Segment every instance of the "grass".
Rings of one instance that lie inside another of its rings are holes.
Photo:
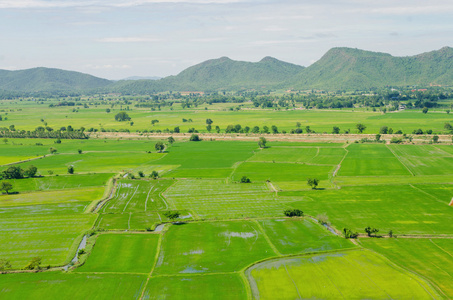
[[[386,145],[380,144],[352,144],[347,147],[348,153],[341,165],[341,167],[338,173],[339,176],[385,176],[408,175],[412,175],[406,168],[390,150]]]
[[[453,175],[453,155],[434,146],[428,145],[395,145],[389,146],[409,170],[415,175]]]
[[[244,176],[250,178],[252,182],[256,182],[269,180],[273,182],[285,181],[305,181],[306,183],[307,178],[315,177],[321,180],[327,180],[329,175],[334,170],[333,166],[324,166],[288,163],[269,163],[247,162],[238,166],[233,175],[233,180],[238,181]]]
[[[306,219],[300,219],[272,219],[260,220],[258,221],[273,244],[281,254],[293,254],[324,251],[338,249],[342,249],[355,247],[350,241],[343,238],[332,235],[327,229]]]
[[[435,290],[427,284],[410,273],[396,267],[381,257],[368,251],[357,250],[341,253],[321,254],[267,261],[254,266],[246,272],[251,283],[253,294],[256,299],[342,299],[430,299],[439,297]]]
[[[104,188],[98,187],[92,188],[72,189],[52,191],[46,191],[33,193],[29,193],[5,195],[0,196],[0,207],[19,207],[32,205],[55,204],[67,203],[84,202],[91,202],[100,199],[104,193]],[[39,210],[35,211],[39,213]]]
[[[14,268],[22,268],[34,257],[41,257],[43,266],[48,265],[61,265],[68,261],[74,250],[72,246],[76,243],[76,238],[91,228],[95,220],[96,216],[91,214],[68,214],[66,215],[18,216],[0,220],[0,243],[2,246],[0,249],[0,259],[5,259],[9,260]]]
[[[77,274],[71,273],[67,274],[59,272],[46,272],[34,274],[27,273],[23,274],[9,274],[3,277],[0,283],[0,289],[2,298],[9,299],[107,299],[137,299],[142,288],[146,280],[146,276],[121,274],[122,275],[106,274]]]
[[[346,151],[342,148],[333,148],[311,147],[298,148],[296,147],[269,147],[271,148],[266,148],[259,151],[251,158],[247,161],[254,162],[279,162],[296,163],[294,162],[311,164],[332,165],[338,165],[346,153]]]
[[[238,271],[252,262],[275,255],[262,233],[254,222],[247,221],[233,221],[229,222],[213,222],[191,223],[179,225],[174,225],[164,234],[160,255],[155,269],[153,274],[159,275],[207,273],[228,272]]]
[[[453,287],[451,283],[453,279],[453,262],[452,258],[453,248],[453,240],[449,239],[406,239],[398,238],[396,239],[365,239],[361,240],[361,244],[365,247],[384,255],[395,263],[422,276],[440,287],[445,294],[447,298],[453,298]]]
[[[90,153],[78,154],[58,154],[50,156],[30,162],[19,164],[24,170],[30,165],[35,165],[38,169],[38,174],[47,175],[49,171],[51,171],[56,174],[67,174],[67,169],[69,166],[73,166],[76,174],[79,173],[112,173],[125,171],[129,171],[140,166],[146,166],[159,159],[165,154],[156,153],[134,152],[88,152]]]
[[[34,178],[26,178],[22,179],[10,180],[14,188],[14,191],[24,192],[25,191],[42,191],[64,189],[82,188],[86,187],[105,186],[110,177],[114,175],[111,173],[99,173],[97,174],[80,174],[77,176],[70,175],[54,176],[46,176]]]
[[[168,150],[168,155],[167,155],[159,161],[159,164],[180,165],[180,169],[214,169],[231,168],[236,162],[245,160],[253,155],[253,151],[258,148],[257,143],[248,142],[222,141],[204,141],[200,142],[178,142],[173,144]]]
[[[76,270],[78,272],[113,272],[136,273],[149,273],[153,265],[156,253],[159,236],[151,234],[101,234],[97,239],[94,247],[85,264]]]
[[[170,180],[120,180],[118,183],[115,195],[102,209],[103,212],[119,213],[126,212],[141,212],[163,210],[168,208],[164,198],[159,195],[168,188],[174,182]]]
[[[8,120],[2,120],[2,126],[8,127],[13,124],[19,130],[32,130],[44,124],[39,120],[43,117],[50,127],[57,128],[70,125],[75,128],[90,127],[110,129],[148,130],[152,129],[157,130],[172,129],[178,125],[183,133],[193,127],[202,132],[207,132],[205,120],[209,118],[214,121],[213,126],[220,126],[223,130],[229,125],[241,124],[242,127],[267,126],[277,125],[279,130],[288,130],[296,128],[296,122],[300,122],[303,129],[308,125],[317,132],[331,132],[333,126],[338,126],[343,131],[350,128],[353,133],[357,123],[364,123],[367,127],[364,133],[378,133],[381,126],[392,127],[395,131],[401,130],[405,133],[410,133],[415,129],[421,128],[425,131],[430,128],[436,132],[441,132],[445,122],[451,122],[451,115],[444,113],[433,113],[423,114],[417,110],[408,110],[401,112],[383,114],[379,112],[365,111],[360,109],[326,110],[251,110],[229,111],[228,107],[237,107],[236,103],[220,103],[206,106],[208,110],[201,106],[189,109],[180,109],[180,105],[175,104],[172,111],[165,107],[162,111],[149,112],[149,108],[135,108],[127,112],[134,122],[133,126],[125,122],[115,122],[114,117],[119,111],[119,107],[113,108],[109,105],[100,105],[86,109],[80,107],[78,112],[72,112],[72,107],[58,107],[48,108],[48,101],[41,105],[31,105],[27,102],[10,101],[2,103],[2,109],[14,110],[8,112]],[[158,119],[159,123],[153,126],[149,122],[153,119]],[[183,118],[192,119],[193,122],[182,122]],[[111,108],[110,114],[105,112],[105,108]]]
[[[176,209],[189,210],[193,211],[199,218],[236,218],[249,217],[272,216],[281,215],[283,210],[282,204],[278,202],[274,193],[269,190],[265,183],[254,183],[248,184],[230,183],[220,180],[179,180],[177,183],[168,189],[165,194],[170,206]]]
[[[286,204],[315,216],[324,213],[328,216],[333,225],[340,230],[346,227],[363,233],[364,228],[368,226],[380,229],[380,233],[385,234],[391,229],[398,234],[404,233],[409,234],[447,234],[453,232],[453,223],[451,219],[453,208],[430,196],[416,188],[409,185],[377,185],[373,186],[350,186],[339,189],[325,190],[317,190],[302,192],[283,192],[278,195],[282,197],[289,197],[295,201]]]
[[[246,290],[240,277],[236,274],[213,274],[215,275],[195,276],[176,276],[154,277],[151,278],[144,295],[144,299],[222,299],[246,299],[247,297]]]
[[[250,298],[250,289],[245,284],[243,269],[260,261],[284,255],[297,257],[266,261],[252,267],[248,274],[256,280],[252,290],[262,298],[406,298],[439,297],[421,278],[427,278],[451,298],[449,258],[452,252],[450,240],[437,239],[409,242],[391,239],[361,239],[363,245],[385,255],[393,261],[420,274],[420,278],[396,267],[380,256],[369,251],[350,249],[356,247],[350,241],[333,235],[325,228],[308,218],[283,219],[283,210],[295,207],[312,216],[325,213],[334,227],[341,231],[345,227],[363,233],[366,226],[377,227],[384,236],[391,229],[395,234],[452,235],[453,226],[450,202],[453,196],[451,169],[452,147],[444,145],[410,145],[354,144],[314,143],[268,142],[269,148],[259,149],[257,142],[221,141],[183,142],[179,139],[163,153],[156,153],[153,146],[157,140],[143,136],[141,140],[63,140],[60,145],[51,140],[10,139],[0,146],[0,160],[10,161],[47,154],[49,147],[57,148],[59,154],[20,164],[37,166],[43,177],[10,181],[19,194],[0,196],[0,259],[8,259],[15,269],[23,268],[33,257],[42,256],[44,266],[65,264],[73,257],[82,235],[92,229],[119,231],[144,231],[140,233],[111,232],[100,235],[85,265],[68,273],[9,274],[4,276],[10,284],[0,283],[0,298],[66,298],[139,298],[143,291],[145,298]],[[333,117],[343,116],[340,127],[349,126],[358,116],[371,132],[381,122],[409,125],[415,115],[403,113],[382,115],[369,112],[260,111],[223,112],[210,110],[194,112],[176,108],[174,112],[154,112],[138,109],[131,112],[135,124],[132,128],[150,127],[150,118],[162,118],[155,128],[178,126],[182,117],[194,119],[189,127],[203,126],[208,115],[220,126],[239,123],[239,118],[246,116],[250,124],[269,124],[284,117],[278,129],[294,127],[298,121],[318,131],[325,127],[330,133]],[[89,120],[106,127],[126,126],[110,119],[111,113],[96,118],[91,108],[71,114],[63,108],[56,108],[60,119],[48,116],[48,124],[71,123],[75,126]],[[106,195],[105,185],[115,173],[144,171],[147,176],[153,170],[159,171],[160,179],[119,179],[116,191],[97,214],[90,211],[94,204]],[[162,233],[147,233],[158,224],[169,222],[163,213],[174,209],[181,213],[181,220],[190,222],[166,226]],[[35,122],[29,112],[11,112],[7,119],[19,122],[22,113],[30,118],[27,126]],[[309,176],[321,179],[319,188],[313,191],[306,183]],[[74,165],[76,174],[66,175],[68,165]],[[238,183],[242,176],[248,176],[253,183]],[[420,116],[434,123],[443,118]],[[338,174],[332,174],[342,162]],[[59,176],[48,176],[50,170]],[[335,253],[311,254],[326,251]],[[376,123],[366,124],[372,118]],[[20,290],[20,281],[25,288]]]

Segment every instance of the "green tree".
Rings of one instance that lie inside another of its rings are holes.
[[[380,141],[381,135],[382,134],[377,134],[376,133],[375,138],[376,141]]]
[[[359,132],[360,133],[361,133],[367,128],[364,124],[360,123],[359,123],[355,125],[357,126],[356,127]]]
[[[145,175],[143,171],[138,171],[138,173],[139,177],[143,178]]]
[[[434,135],[432,139],[433,141],[433,143],[438,143],[439,137],[440,136]]]
[[[26,270],[38,270],[42,267],[40,267],[42,261],[41,257],[33,257],[30,262],[23,268]]]
[[[176,141],[175,140],[171,135],[170,137],[167,138],[169,139],[167,139],[170,144],[172,144]]]
[[[320,181],[319,179],[315,178],[308,178],[307,181],[307,185],[309,185],[312,189],[316,189]]]
[[[428,114],[426,113],[430,110],[426,107],[425,106],[422,110],[423,115],[424,114]]]
[[[115,115],[115,120],[118,121],[130,121],[131,119],[127,113],[123,111],[120,112]]]
[[[251,183],[251,180],[246,176],[244,176],[242,177],[240,182],[243,183]]]
[[[354,232],[350,229],[346,228],[343,229],[344,236],[346,239],[353,238],[354,238],[354,239],[358,237],[358,232]]]
[[[14,188],[13,187],[11,183],[6,181],[2,181],[0,185],[0,190],[5,191],[8,195],[9,193],[9,191]]]
[[[154,118],[151,122],[151,123],[153,126],[157,123],[159,123],[159,120],[155,119]]]
[[[207,120],[206,118],[206,124],[208,125],[212,125],[213,123],[213,121],[212,120],[208,118]]]
[[[336,126],[334,126],[333,125],[332,134],[339,134],[340,132],[340,128]]]
[[[162,152],[165,148],[165,144],[164,146],[163,142],[159,141],[155,144],[155,148],[158,152]]]
[[[82,152],[82,149],[78,149],[78,154],[82,154],[83,150]]]
[[[176,133],[180,133],[180,129],[179,126],[178,126],[174,128],[173,132]]]
[[[197,134],[192,134],[189,140],[192,141],[201,141],[201,140]]]
[[[206,126],[207,131],[210,132],[211,132],[212,128],[212,127],[210,124]]]
[[[69,165],[67,171],[68,173],[69,174],[74,174],[74,168],[71,164],[70,167]]]
[[[369,226],[364,229],[364,230],[367,234],[370,237],[374,235],[375,237],[376,235],[376,233],[380,231],[378,230],[380,229],[372,228]]]
[[[3,271],[11,269],[12,267],[9,261],[5,259],[0,259],[0,271]]]
[[[279,133],[278,130],[277,126],[273,125],[272,124],[271,129],[273,134],[278,134]]]
[[[10,167],[2,172],[2,177],[5,179],[20,179],[24,177],[24,172],[20,166],[10,166]]]
[[[266,148],[266,144],[267,142],[265,138],[261,136],[260,135],[260,139],[258,141],[258,146],[261,148]]]
[[[51,147],[49,150],[50,153],[53,154],[57,153],[58,150],[55,148]]]
[[[35,177],[35,176],[37,173],[38,168],[33,165],[31,165],[24,171],[24,175],[30,178]]]
[[[382,126],[380,129],[379,133],[382,134],[387,134],[388,132],[388,126]]]
[[[172,221],[172,222],[180,217],[180,213],[177,211],[167,211],[163,213],[164,216]]]
[[[155,170],[153,170],[149,176],[150,178],[155,179],[159,178],[159,175],[157,171]]]
[[[302,211],[298,209],[288,209],[284,211],[284,215],[288,217],[294,217],[299,216],[297,217],[303,216],[303,211]]]

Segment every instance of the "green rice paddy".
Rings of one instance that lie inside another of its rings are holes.
[[[0,283],[0,298],[11,299],[39,298],[58,299],[296,299],[300,298],[333,299],[453,299],[451,286],[453,219],[453,146],[448,144],[396,144],[269,141],[266,148],[259,148],[256,141],[218,141],[207,139],[200,142],[188,142],[186,137],[180,137],[171,145],[164,138],[150,138],[143,134],[139,140],[122,137],[111,139],[65,140],[59,143],[49,139],[10,139],[0,145],[0,172],[12,163],[25,169],[30,165],[37,166],[39,177],[9,180],[13,194],[0,196],[0,260],[8,260],[15,272],[20,272],[35,256],[42,259],[41,272],[3,274]],[[208,117],[221,127],[231,124],[268,126],[277,124],[280,130],[294,128],[296,121],[319,132],[331,132],[333,119],[342,119],[336,124],[342,128],[354,128],[357,122],[367,123],[367,132],[377,131],[384,125],[407,131],[421,127],[438,131],[448,119],[447,114],[419,114],[408,112],[390,114],[344,111],[219,111],[207,109],[150,112],[140,109],[129,112],[134,121],[133,129],[150,129],[150,119],[161,119],[154,129],[196,127],[203,131]],[[75,115],[66,108],[49,108],[45,118],[50,126],[75,126],[113,128],[120,126],[104,108],[82,109]],[[17,128],[32,129],[41,123],[30,111],[31,107],[24,106],[22,111],[10,112],[4,126],[14,122]],[[357,241],[346,239],[341,235],[344,227],[361,233]],[[367,226],[375,227],[384,238],[367,238],[364,231]],[[289,209],[303,210],[305,217],[288,218],[282,213]],[[166,143],[166,150],[159,154],[153,147],[158,140]],[[84,235],[89,236],[87,246],[77,255],[79,243]],[[316,178],[321,181],[316,190],[307,185],[307,178]],[[176,211],[181,215],[175,220],[169,219],[167,213]],[[148,177],[153,170],[159,173],[158,180]],[[192,124],[181,123],[181,118],[192,118]],[[57,154],[49,155],[49,147],[58,148]],[[69,165],[75,167],[74,175],[67,174]],[[316,219],[321,219],[332,226],[322,226]],[[245,175],[252,183],[239,183]],[[388,239],[389,231],[398,237]]]

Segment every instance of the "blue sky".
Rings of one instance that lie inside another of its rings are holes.
[[[208,59],[226,56],[236,60],[257,61],[266,56],[272,56],[284,61],[307,66],[319,59],[329,48],[341,46],[389,53],[396,56],[406,56],[439,49],[444,46],[453,46],[453,0],[392,0],[297,0],[216,0],[135,0],[131,1],[115,0],[0,0],[0,69],[16,70],[41,66],[59,68],[83,72],[110,79],[119,79],[131,76],[163,76],[174,75],[188,67]]]

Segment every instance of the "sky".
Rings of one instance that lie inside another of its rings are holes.
[[[267,55],[298,65],[308,66],[318,60],[332,47],[347,47],[389,53],[395,56],[410,56],[453,45],[453,0],[240,0],[6,0],[0,0],[0,69],[15,70],[37,67],[46,67],[77,71],[104,78],[117,80],[133,76],[163,76],[175,75],[186,68],[206,60],[226,56],[236,60],[257,62]]]

